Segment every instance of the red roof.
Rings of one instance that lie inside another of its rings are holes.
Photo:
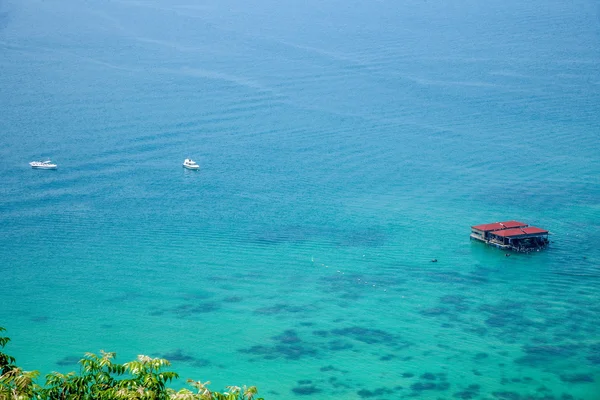
[[[475,229],[487,232],[507,229],[514,228],[525,227],[528,225],[522,222],[514,221],[507,221],[503,222],[499,222],[472,226],[472,229]]]
[[[499,223],[492,223],[488,224],[485,224],[473,226],[472,225],[472,229],[475,229],[487,232],[490,231],[498,230],[503,229],[503,226]]]
[[[536,227],[530,226],[522,229],[525,233],[530,234],[547,234],[548,232],[549,231]]]
[[[510,221],[502,222],[500,223],[507,227],[505,228],[512,228],[525,227],[528,225],[522,222],[512,220]]]
[[[493,232],[494,235],[502,237],[514,237],[527,235],[534,234],[547,234],[548,231],[535,227],[524,227],[526,228],[521,228],[507,229]]]
[[[502,237],[511,237],[525,235],[525,233],[519,228],[516,228],[512,229],[507,229],[494,232],[493,233],[494,235]]]

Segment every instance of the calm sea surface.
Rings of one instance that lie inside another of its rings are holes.
[[[6,349],[25,369],[70,372],[85,352],[116,351],[122,363],[142,354],[168,358],[183,379],[211,380],[215,391],[231,384],[255,384],[267,399],[576,399],[600,400],[600,12],[596,0],[395,1],[153,0],[78,1],[0,0],[0,322],[13,340]],[[518,219],[551,231],[551,246],[543,252],[510,255],[469,240],[470,225],[509,219]],[[59,165],[58,171],[31,170],[27,162],[49,157]],[[180,167],[186,156],[200,162],[200,172]]]

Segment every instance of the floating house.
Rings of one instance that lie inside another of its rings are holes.
[[[518,251],[530,251],[539,249],[545,247],[549,242],[548,237],[549,231],[517,221],[507,221],[471,226],[471,238],[502,249]]]

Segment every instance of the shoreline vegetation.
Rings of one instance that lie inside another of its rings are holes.
[[[114,363],[115,353],[100,351],[100,356],[89,352],[80,361],[80,373],[70,372],[66,374],[55,372],[46,375],[45,385],[39,385],[36,381],[40,375],[38,371],[25,371],[17,366],[15,358],[2,351],[11,338],[0,336],[0,400],[24,400],[28,399],[45,400],[129,399],[148,400],[265,400],[256,396],[258,391],[255,386],[228,386],[226,392],[213,392],[208,389],[209,382],[186,380],[193,390],[184,388],[177,391],[165,385],[180,376],[176,372],[163,370],[171,365],[169,360],[140,355],[136,360],[122,364]],[[6,330],[0,325],[0,333]]]

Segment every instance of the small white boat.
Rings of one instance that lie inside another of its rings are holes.
[[[30,166],[35,169],[57,169],[57,165],[52,163],[49,159],[45,161],[34,161],[29,163]]]
[[[191,159],[185,159],[183,165],[184,168],[193,170],[197,170],[200,168],[198,164],[194,161]]]

